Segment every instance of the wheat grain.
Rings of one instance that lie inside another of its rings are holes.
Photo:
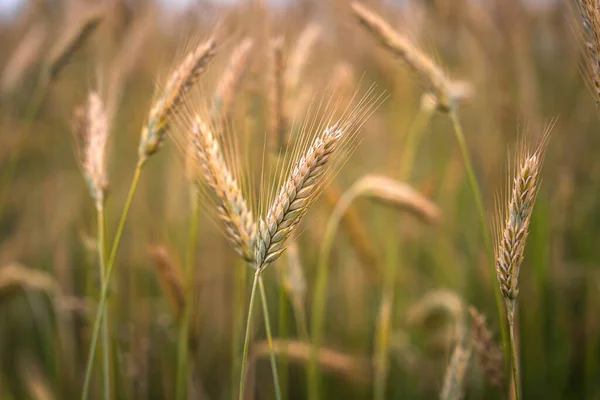
[[[587,72],[590,76],[593,86],[595,99],[597,104],[600,102],[600,9],[597,1],[591,0],[576,0],[582,17],[583,27],[583,35],[586,42],[588,60]]]

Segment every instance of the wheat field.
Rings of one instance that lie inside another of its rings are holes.
[[[0,399],[443,399],[600,399],[600,147],[598,102],[600,98],[600,8],[596,0],[406,0],[192,1],[183,9],[148,0],[24,0],[17,14],[0,19]]]

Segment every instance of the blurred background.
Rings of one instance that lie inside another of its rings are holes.
[[[494,298],[496,275],[485,252],[481,225],[451,122],[405,64],[391,55],[355,21],[347,1],[59,0],[0,0],[0,399],[68,399],[80,396],[100,287],[95,208],[77,162],[71,124],[74,109],[85,102],[91,89],[98,92],[106,106],[109,124],[107,230],[111,243],[137,160],[137,145],[155,93],[188,50],[215,34],[218,54],[186,102],[187,115],[210,102],[245,39],[253,44],[243,58],[239,83],[223,117],[227,130],[240,144],[249,170],[241,172],[258,182],[265,139],[281,130],[293,132],[294,122],[320,115],[313,105],[331,96],[344,105],[352,93],[373,90],[378,106],[359,131],[356,150],[303,221],[293,247],[264,273],[284,398],[306,399],[310,343],[313,313],[321,309],[325,322],[319,364],[321,398],[361,399],[374,397],[381,315],[388,315],[385,399],[439,399],[454,344],[466,340],[473,327],[467,308],[472,305],[485,317],[491,334],[490,349],[501,344],[499,317]],[[517,321],[523,398],[566,399],[600,399],[600,142],[598,114],[589,85],[578,11],[571,1],[472,0],[363,1],[438,64],[461,90],[459,114],[482,193],[491,232],[495,196],[504,188],[519,139],[535,142],[553,118],[558,118],[551,135],[521,272]],[[175,398],[179,320],[185,300],[192,309],[188,399],[236,399],[242,346],[252,273],[230,247],[205,206],[200,213],[192,275],[183,274],[191,216],[190,183],[180,148],[171,141],[147,162],[125,229],[109,293],[112,399]],[[337,232],[326,264],[329,275],[324,302],[316,304],[314,296],[325,227],[340,196],[366,175],[376,174],[409,185],[434,209],[435,219],[372,199],[356,199]],[[250,353],[248,398],[275,398],[262,321],[257,305]],[[509,381],[502,366],[491,376],[474,353],[461,385],[466,399],[508,398]],[[277,128],[273,128],[273,76],[286,76]],[[91,384],[91,398],[103,397],[99,353]],[[168,135],[185,135],[185,115]],[[182,293],[188,283],[193,289],[191,300]]]

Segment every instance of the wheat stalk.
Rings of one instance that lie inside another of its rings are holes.
[[[198,80],[216,54],[216,40],[212,38],[201,44],[191,51],[172,73],[166,84],[152,105],[149,113],[147,122],[143,129],[139,149],[139,154],[140,160],[144,160],[149,156],[157,152],[164,141],[170,119],[173,114],[181,105],[186,94]]]
[[[458,342],[454,349],[446,371],[440,397],[441,400],[459,400],[463,398],[464,392],[465,381],[472,351],[470,347],[466,347]]]

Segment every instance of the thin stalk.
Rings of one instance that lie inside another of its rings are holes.
[[[269,313],[267,299],[262,278],[261,278],[259,274],[259,288],[261,297],[261,301],[263,308],[263,313],[266,333],[267,337],[267,341],[272,372],[275,392],[275,396],[277,400],[281,400],[281,390],[279,382],[277,364],[274,349],[270,325],[270,315]]]
[[[518,358],[516,348],[514,329],[514,304],[512,310],[508,310],[508,320],[510,335],[511,358],[512,362],[512,373],[514,384],[513,383],[515,398],[515,400],[520,400],[520,385],[518,367]]]
[[[110,370],[109,366],[110,362],[110,346],[108,332],[108,315],[104,318],[101,329],[102,339],[102,358],[104,399],[107,400],[111,398],[110,387]],[[106,273],[105,254],[105,221],[104,208],[102,204],[97,204],[97,211],[98,239],[98,249],[100,269],[100,278],[102,288],[105,284]]]
[[[349,198],[340,200],[336,205],[331,215],[328,220],[320,250],[312,307],[311,329],[312,345],[312,353],[310,357],[308,371],[308,396],[309,400],[317,400],[319,397],[319,375],[318,352],[322,341],[324,328],[324,314],[326,310],[326,297],[328,284],[329,268],[328,262],[329,256],[338,227],[342,218],[356,196],[352,196]]]
[[[231,396],[232,400],[236,400],[238,395],[236,388],[236,384],[238,379],[240,367],[240,361],[239,356],[241,344],[241,336],[243,328],[245,301],[247,288],[246,288],[248,265],[240,259],[240,262],[235,267],[234,276],[235,282],[233,327],[232,342],[232,359]]]
[[[142,159],[138,162],[123,211],[120,218],[116,233],[114,238],[103,284],[99,304],[94,322],[92,338],[88,353],[88,358],[86,368],[84,384],[81,398],[84,400],[88,399],[89,387],[99,333],[101,324],[105,314],[106,305],[110,280],[120,242],[121,238],[129,211],[139,180],[144,162]]]
[[[242,361],[240,369],[239,396],[238,395],[239,400],[244,400],[245,380],[245,375],[247,363],[248,353],[251,331],[252,320],[256,289],[260,277],[258,269],[254,275],[253,283],[251,291],[250,300],[247,319],[245,337],[243,351]]]
[[[476,178],[469,153],[464,136],[461,124],[454,105],[448,113],[452,122],[455,134],[461,153],[475,201],[479,216],[486,252],[493,267],[495,265],[494,254],[491,240],[489,235],[480,187]],[[504,312],[504,303],[502,294],[501,294],[499,285],[494,284],[494,292],[497,305],[504,351],[507,363],[510,357],[509,352],[509,338],[506,320],[503,318]],[[493,274],[494,277],[496,273],[494,269]]]
[[[283,339],[288,338],[289,334],[289,311],[287,291],[283,285],[278,285],[279,303],[278,312],[279,310],[278,325],[278,338]],[[280,356],[280,378],[282,390],[282,393],[286,393],[286,397],[287,399],[289,375],[287,351],[284,351]]]
[[[189,329],[193,297],[193,284],[195,257],[196,244],[197,240],[200,211],[197,187],[193,186],[191,189],[191,201],[192,213],[190,223],[188,230],[188,240],[186,252],[184,272],[185,286],[185,300],[183,317],[180,323],[177,369],[176,399],[181,400],[185,399],[187,395],[189,363],[188,357],[189,353]]]
[[[432,108],[423,108],[422,106],[419,110],[415,119],[411,125],[407,134],[405,142],[403,146],[404,150],[401,157],[400,174],[401,179],[405,181],[409,180],[413,169],[415,156],[416,155],[420,140],[424,131],[428,125],[431,118],[435,110]]]
[[[388,372],[388,353],[389,347],[393,306],[397,261],[397,256],[398,244],[394,235],[392,235],[389,240],[387,253],[388,257],[382,295],[376,338],[375,375],[374,400],[385,400],[386,381]]]

